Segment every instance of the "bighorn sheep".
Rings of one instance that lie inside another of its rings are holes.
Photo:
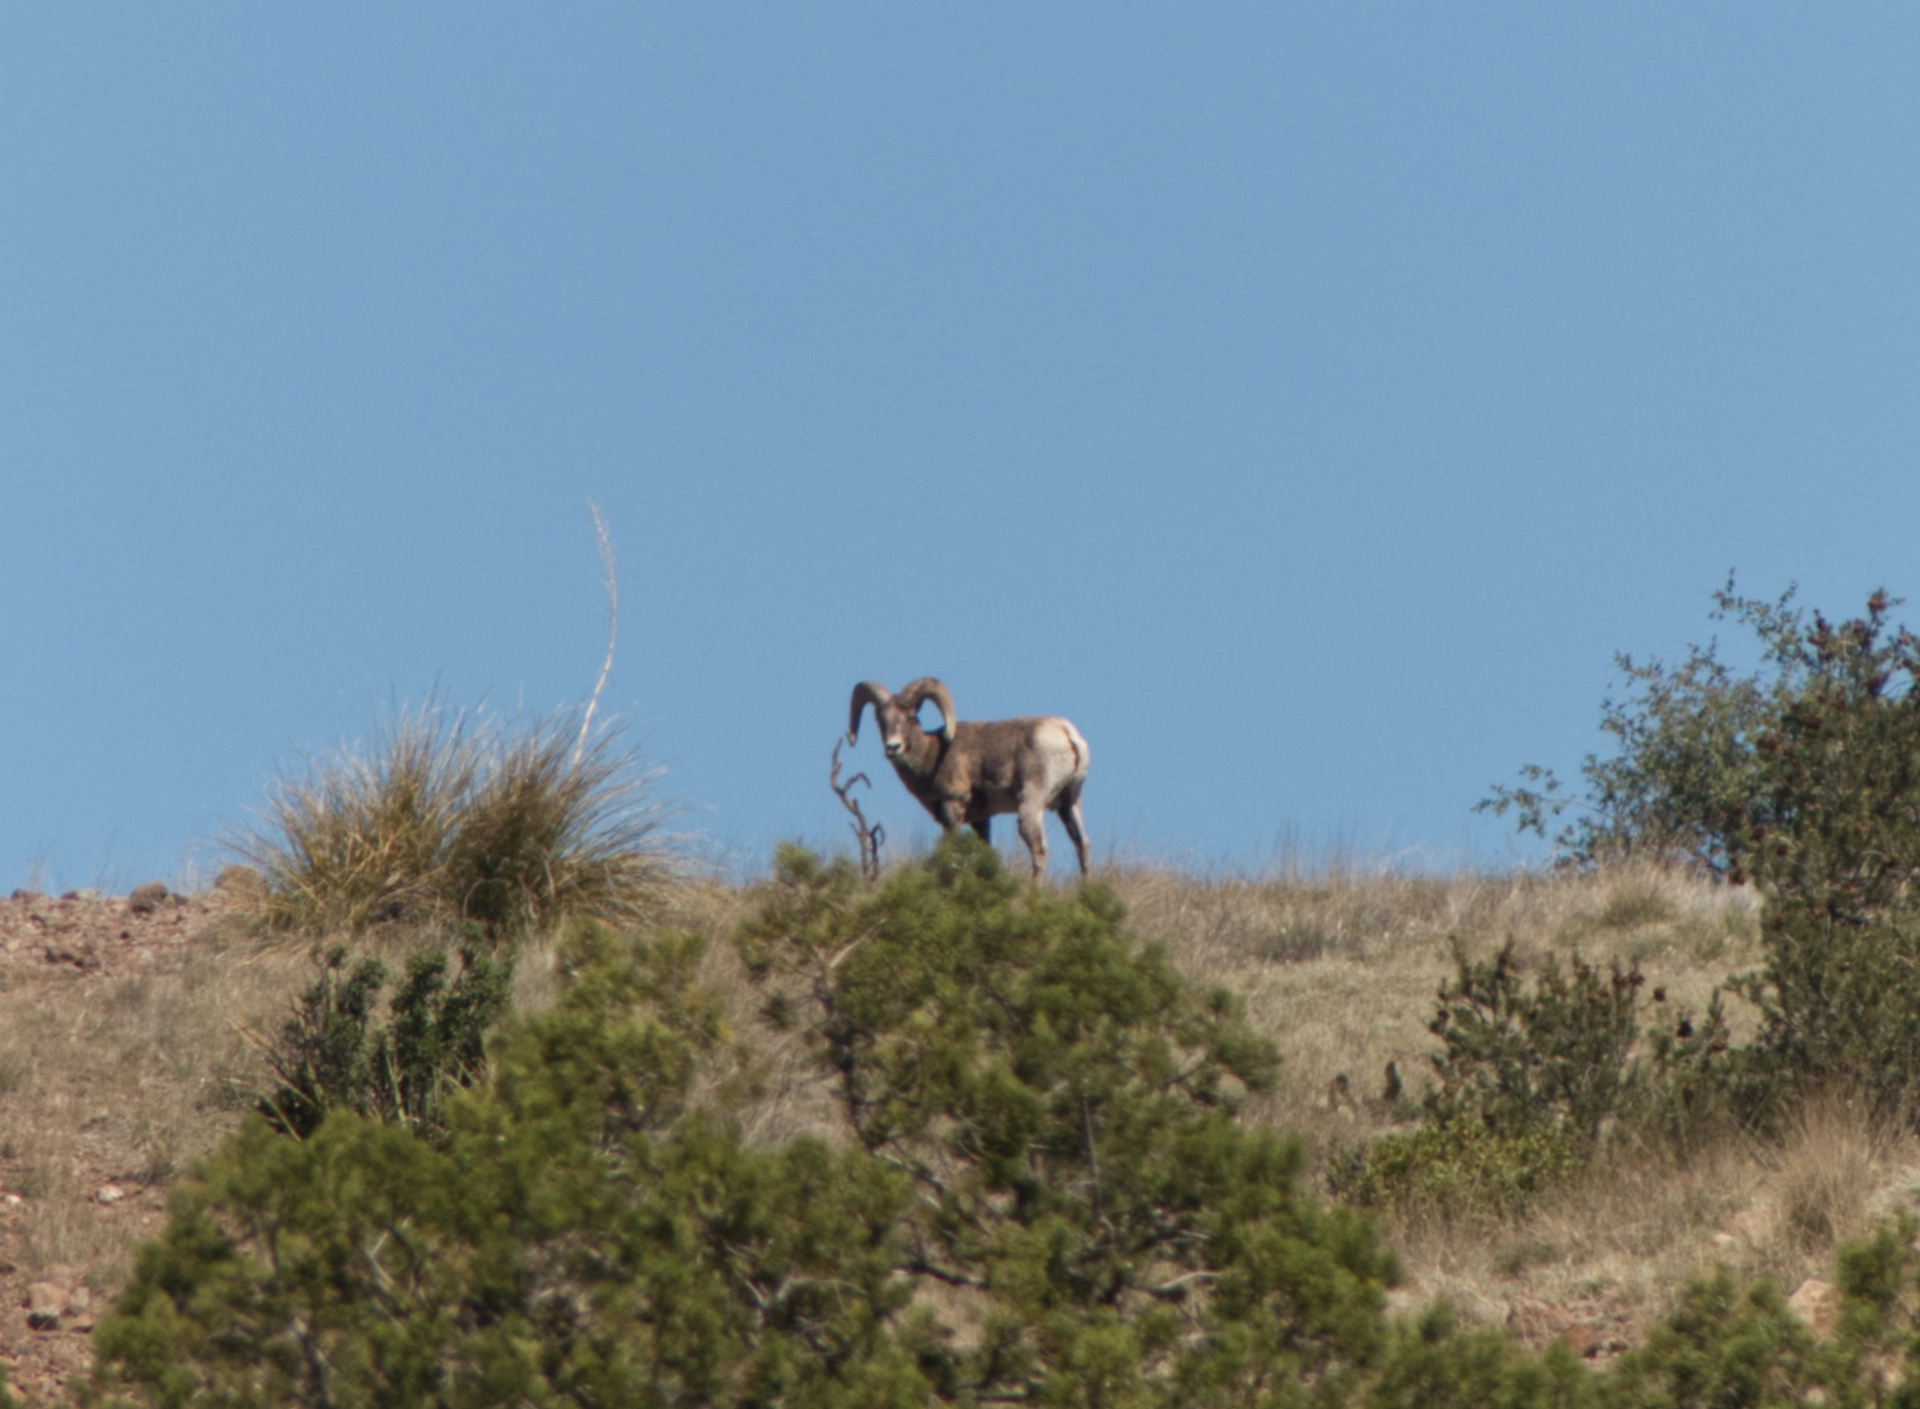
[[[998,813],[1017,813],[1019,833],[1031,855],[1034,876],[1044,875],[1048,853],[1042,813],[1054,810],[1074,844],[1082,874],[1090,867],[1080,799],[1090,758],[1087,743],[1068,720],[1058,717],[1026,717],[992,722],[956,721],[951,693],[940,680],[926,676],[909,684],[896,696],[874,682],[862,682],[853,689],[847,740],[856,743],[863,708],[871,704],[887,756],[905,786],[947,831],[967,824],[984,840],[990,840],[990,818]],[[916,717],[920,706],[930,699],[939,710],[942,724],[936,733],[926,733]]]

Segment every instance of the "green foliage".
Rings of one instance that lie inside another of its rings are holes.
[[[777,1021],[803,1026],[859,1146],[912,1181],[906,1270],[979,1299],[984,1327],[977,1344],[944,1343],[936,1379],[947,1397],[1070,1403],[1247,1403],[1275,1385],[1320,1386],[1331,1395],[1380,1349],[1380,1291],[1394,1267],[1358,1214],[1320,1208],[1300,1187],[1300,1147],[1234,1120],[1241,1094],[1272,1082],[1273,1048],[1249,1030],[1229,993],[1194,994],[1162,955],[1127,936],[1111,893],[1093,885],[1066,899],[1009,880],[992,850],[964,834],[944,841],[928,862],[869,892],[851,867],[784,851],[768,902],[742,939]]]
[[[1609,1409],[1675,1409],[1680,1406],[1749,1406],[1753,1409],[1786,1409],[1826,1401],[1846,1384],[1844,1370],[1832,1349],[1816,1341],[1809,1329],[1791,1315],[1781,1294],[1766,1281],[1741,1289],[1724,1269],[1711,1278],[1689,1286],[1676,1310],[1650,1333],[1647,1344],[1616,1367],[1606,1390]]]
[[[726,1085],[741,1068],[715,999],[693,982],[699,942],[673,933],[633,941],[585,924],[567,934],[562,994],[549,1011],[507,1020],[492,1048],[488,1080],[448,1095],[437,1140],[338,1105],[301,1141],[254,1121],[177,1189],[165,1238],[146,1249],[118,1308],[96,1331],[104,1391],[153,1405],[395,1404],[916,1405],[997,1400],[1115,1405],[1338,1403],[1363,1389],[1389,1347],[1381,1293],[1394,1268],[1361,1213],[1321,1207],[1300,1185],[1300,1147],[1235,1121],[1236,1102],[1271,1079],[1275,1060],[1224,995],[1194,995],[1160,956],[1125,935],[1112,897],[1094,887],[1069,900],[1009,881],[990,849],[964,836],[874,891],[845,868],[789,852],[743,942],[783,1019],[801,1028],[835,1087],[848,1139],[749,1147],[726,1114]]]
[[[431,1144],[402,1127],[336,1109],[302,1142],[252,1122],[176,1191],[164,1239],[146,1248],[115,1313],[97,1329],[103,1389],[154,1405],[429,1404],[920,1404],[926,1399],[896,1246],[905,1179],[859,1152],[807,1139],[770,1152],[747,1149],[723,1119],[688,1100],[703,1060],[725,1047],[715,1006],[690,983],[700,944],[685,935],[632,944],[590,925],[576,930],[566,951],[571,980],[551,1011],[510,1023],[494,1054],[495,1080],[450,1099],[444,1138]]]
[[[1520,829],[1545,836],[1549,823],[1575,808],[1575,815],[1552,838],[1562,856],[1581,863],[1639,855],[1687,858],[1721,875],[1735,868],[1741,810],[1753,792],[1754,742],[1794,688],[1789,654],[1768,653],[1768,668],[1750,677],[1737,674],[1718,656],[1717,643],[1692,647],[1677,665],[1618,654],[1614,661],[1626,683],[1625,693],[1602,699],[1600,728],[1615,740],[1612,757],[1588,754],[1581,767],[1585,795],[1573,795],[1550,769],[1528,764],[1518,786],[1497,785],[1476,809],[1515,817]],[[1791,591],[1772,605],[1741,598],[1729,586],[1715,595],[1714,619],[1732,617],[1759,634],[1764,647],[1792,632],[1799,615],[1790,608]]]
[[[1920,1069],[1920,915],[1897,912],[1854,923],[1790,901],[1771,911],[1763,925],[1765,968],[1736,981],[1738,990],[1761,1010],[1760,1029],[1740,1068],[1742,1110],[1751,1118],[1765,1120],[1810,1094],[1841,1089],[1862,1093],[1878,1116],[1913,1122]]]
[[[424,950],[410,957],[405,978],[393,997],[387,1023],[376,1021],[388,970],[381,960],[366,957],[347,972],[348,950],[343,945],[313,956],[320,971],[264,1056],[281,1083],[258,1107],[274,1128],[306,1139],[332,1110],[349,1110],[430,1136],[441,1131],[443,1096],[450,1085],[470,1085],[483,1071],[485,1034],[507,1010],[513,961],[492,958],[470,943],[460,950],[460,971],[449,981],[447,954]]]
[[[789,851],[741,941],[774,1014],[804,1036],[837,1100],[846,1138],[749,1145],[726,1112],[743,1062],[714,997],[696,983],[701,941],[674,932],[629,939],[590,921],[570,925],[561,947],[562,990],[549,1010],[504,1021],[480,1081],[447,1091],[436,1135],[338,1103],[299,1140],[255,1118],[175,1189],[164,1237],[146,1247],[115,1311],[96,1328],[98,1398],[154,1406],[413,1405],[892,1406],[1004,1403],[1104,1406],[1500,1406],[1504,1409],[1649,1409],[1656,1405],[1910,1404],[1920,1380],[1916,1226],[1907,1220],[1844,1252],[1837,1335],[1816,1341],[1771,1288],[1707,1279],[1611,1371],[1592,1373],[1559,1346],[1536,1358],[1495,1332],[1462,1330],[1444,1306],[1397,1325],[1384,1316],[1382,1289],[1394,1270],[1364,1214],[1319,1206],[1300,1186],[1299,1146],[1237,1122],[1237,1101],[1272,1080],[1275,1060],[1226,996],[1196,994],[1122,929],[1111,896],[1091,886],[1070,899],[1008,881],[990,849],[963,835],[875,890],[851,869]],[[1510,1084],[1462,1082],[1493,1110],[1539,1112],[1521,1134],[1462,1114],[1413,1134],[1431,1143],[1408,1166],[1466,1187],[1526,1189],[1516,1171],[1573,1157],[1580,1097],[1534,1078],[1532,1106]],[[1458,1056],[1499,1071],[1496,1013],[1520,1032],[1613,1031],[1604,1019],[1526,1015],[1614,1002],[1614,976],[1576,970],[1545,1006],[1498,965],[1474,967]],[[371,1014],[381,983],[331,963],[315,1006]]]
[[[1762,969],[1737,981],[1734,989],[1761,1009],[1760,1032],[1750,1048],[1719,1064],[1718,1080],[1681,1083],[1747,1120],[1767,1120],[1811,1090],[1840,1085],[1870,1090],[1881,1114],[1911,1118],[1920,1054],[1920,747],[1920,641],[1889,619],[1894,600],[1875,591],[1860,617],[1836,622],[1792,606],[1790,592],[1772,604],[1738,597],[1730,588],[1717,596],[1716,616],[1733,619],[1755,635],[1763,663],[1751,677],[1733,674],[1709,647],[1695,647],[1677,669],[1621,661],[1633,690],[1603,707],[1603,725],[1621,744],[1612,760],[1587,759],[1586,813],[1557,838],[1563,853],[1578,860],[1635,851],[1686,855],[1737,883],[1752,880],[1766,898]],[[1540,770],[1529,770],[1539,788],[1500,789],[1484,805],[1497,812],[1517,808],[1522,825],[1537,829],[1568,800]]]
[[[1838,1262],[1839,1309],[1830,1333],[1820,1339],[1793,1315],[1777,1288],[1764,1281],[1741,1288],[1724,1269],[1689,1286],[1669,1316],[1652,1328],[1644,1346],[1626,1356],[1599,1385],[1601,1402],[1609,1409],[1664,1409],[1668,1406],[1739,1405],[1763,1409],[1814,1404],[1908,1406],[1919,1402],[1914,1385],[1916,1334],[1916,1224],[1908,1215],[1841,1252]]]
[[[1550,955],[1531,984],[1525,982],[1511,943],[1489,960],[1475,962],[1456,944],[1457,979],[1440,989],[1438,1013],[1428,1026],[1445,1048],[1432,1059],[1440,1082],[1427,1098],[1429,1117],[1449,1122],[1468,1117],[1501,1135],[1517,1136],[1545,1129],[1564,1131],[1576,1144],[1590,1144],[1633,1095],[1638,1074],[1629,1061],[1638,1034],[1637,997],[1645,982],[1636,965],[1623,970],[1616,960],[1605,974],[1575,955],[1568,975]]]
[[[360,933],[377,924],[474,922],[507,937],[548,927],[570,913],[628,922],[651,914],[671,873],[656,831],[659,812],[645,800],[650,777],[609,732],[581,741],[578,716],[568,712],[525,726],[480,723],[429,705],[401,715],[366,751],[344,751],[311,765],[304,776],[281,779],[269,793],[265,829],[238,845],[267,881],[261,912],[270,928],[317,934]]]
[[[1685,857],[1734,880],[1751,873],[1795,892],[1829,883],[1899,888],[1920,864],[1916,760],[1915,639],[1887,619],[1894,600],[1876,590],[1859,618],[1836,623],[1793,606],[1791,589],[1771,604],[1735,594],[1731,583],[1715,596],[1714,619],[1733,620],[1754,636],[1762,662],[1752,674],[1739,675],[1718,657],[1717,643],[1693,647],[1678,665],[1616,657],[1628,691],[1603,701],[1601,727],[1617,741],[1612,758],[1589,755],[1583,765],[1585,796],[1572,796],[1550,770],[1529,766],[1519,787],[1496,787],[1480,809],[1515,816],[1521,828],[1545,834],[1548,821],[1577,806],[1578,815],[1554,837],[1562,855],[1581,862],[1632,854]]]
[[[1584,1152],[1565,1129],[1546,1125],[1518,1133],[1500,1134],[1480,1121],[1465,1118],[1422,1124],[1411,1130],[1390,1132],[1375,1139],[1335,1170],[1334,1185],[1341,1198],[1355,1205],[1383,1210],[1402,1218],[1447,1218],[1492,1225],[1523,1216],[1541,1195],[1581,1169]]]
[[[1777,649],[1791,660],[1796,689],[1755,741],[1755,788],[1738,824],[1736,858],[1769,902],[1762,932],[1766,966],[1739,986],[1763,1011],[1754,1069],[1766,1106],[1824,1085],[1847,1084],[1868,1088],[1882,1113],[1911,1117],[1916,1073],[1920,1073],[1920,915],[1915,913],[1915,881],[1920,875],[1920,645],[1908,631],[1888,627],[1889,599],[1876,592],[1862,618],[1833,625],[1818,615],[1779,634]]]
[[[1491,1224],[1521,1216],[1544,1193],[1582,1168],[1611,1129],[1621,1125],[1684,1153],[1696,1131],[1724,1114],[1730,1087],[1727,1030],[1718,994],[1702,1019],[1678,1012],[1649,1030],[1643,1027],[1643,977],[1636,966],[1597,968],[1575,954],[1566,970],[1550,955],[1531,981],[1510,944],[1482,962],[1455,946],[1456,978],[1441,986],[1430,1030],[1443,1046],[1432,1059],[1439,1082],[1426,1095],[1420,1128],[1388,1133],[1336,1164],[1333,1182],[1342,1199],[1408,1217],[1450,1217]]]
[[[1524,1214],[1540,1195],[1580,1169],[1606,1125],[1643,1091],[1645,1072],[1631,1056],[1640,1032],[1635,1002],[1643,981],[1636,967],[1603,973],[1576,956],[1569,976],[1551,956],[1529,984],[1510,944],[1486,961],[1475,961],[1455,941],[1456,978],[1439,989],[1437,1013],[1428,1026],[1444,1048],[1432,1058],[1439,1083],[1425,1096],[1422,1126],[1381,1136],[1335,1168],[1335,1188],[1346,1201],[1411,1217],[1441,1217],[1495,1223]]]
[[[1493,1331],[1464,1331],[1456,1325],[1452,1309],[1441,1302],[1415,1320],[1397,1326],[1380,1375],[1363,1401],[1369,1409],[1577,1409],[1597,1403],[1599,1381],[1558,1341],[1537,1357],[1523,1352],[1506,1335]]]

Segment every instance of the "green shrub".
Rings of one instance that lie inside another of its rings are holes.
[[[1412,1219],[1458,1219],[1485,1225],[1499,1224],[1525,1215],[1541,1195],[1580,1170],[1583,1152],[1566,1130],[1545,1125],[1520,1134],[1502,1134],[1471,1118],[1424,1123],[1412,1130],[1387,1132],[1334,1168],[1334,1189],[1344,1201]]]
[[[1792,1315],[1779,1291],[1766,1281],[1742,1288],[1725,1269],[1686,1288],[1678,1307],[1650,1331],[1646,1345],[1617,1364],[1606,1387],[1605,1402],[1620,1409],[1674,1409],[1678,1406],[1749,1406],[1753,1409],[1786,1409],[1832,1401],[1850,1402],[1847,1368],[1836,1348],[1816,1341],[1810,1330]]]
[[[1397,1326],[1380,1374],[1363,1400],[1368,1409],[1579,1409],[1599,1402],[1601,1381],[1576,1360],[1563,1343],[1555,1342],[1540,1356],[1529,1355],[1504,1333],[1491,1330],[1464,1330],[1457,1325],[1451,1307],[1440,1302],[1419,1317]]]
[[[1876,591],[1858,618],[1835,622],[1791,606],[1791,593],[1768,605],[1729,592],[1718,593],[1718,612],[1751,629],[1761,647],[1762,667],[1749,678],[1733,675],[1708,648],[1695,647],[1678,669],[1621,661],[1635,692],[1603,707],[1603,725],[1620,740],[1620,753],[1606,762],[1588,758],[1586,814],[1559,835],[1562,852],[1578,860],[1634,850],[1687,855],[1737,883],[1753,880],[1764,896],[1763,967],[1732,986],[1761,1010],[1760,1032],[1751,1047],[1720,1064],[1725,1081],[1716,1098],[1748,1122],[1771,1120],[1808,1091],[1843,1086],[1870,1091],[1881,1114],[1912,1120],[1920,1061],[1920,652],[1920,640],[1889,621],[1894,600]],[[1485,807],[1518,810],[1522,825],[1544,830],[1545,818],[1566,803],[1556,781],[1530,769],[1530,787],[1498,789]]]
[[[1485,961],[1475,961],[1455,945],[1456,977],[1439,988],[1437,1013],[1428,1026],[1443,1047],[1432,1059],[1439,1080],[1423,1100],[1423,1124],[1416,1130],[1387,1133],[1335,1163],[1334,1187],[1346,1201],[1414,1217],[1456,1217],[1490,1224],[1520,1216],[1544,1193],[1582,1168],[1611,1130],[1657,1140],[1684,1155],[1702,1128],[1718,1126],[1729,1108],[1732,1080],[1725,1019],[1717,993],[1703,1018],[1679,1012],[1643,1028],[1643,978],[1636,966],[1597,968],[1575,954],[1566,970],[1550,955],[1530,981],[1510,944]]]
[[[156,1405],[402,1404],[911,1405],[1005,1401],[1146,1406],[1342,1402],[1364,1389],[1389,1345],[1381,1293],[1394,1268],[1363,1214],[1320,1206],[1301,1186],[1300,1146],[1235,1121],[1238,1097],[1271,1079],[1274,1058],[1224,995],[1194,995],[1161,956],[1125,935],[1115,902],[1096,886],[1068,899],[1009,881],[992,850],[968,835],[871,890],[847,867],[788,852],[743,943],[782,1018],[804,1032],[836,1092],[847,1138],[747,1146],[716,1095],[739,1067],[715,999],[692,982],[701,946],[685,935],[626,940],[599,926],[574,926],[565,941],[562,994],[551,1009],[504,1023],[484,1082],[448,1095],[438,1140],[337,1107],[301,1141],[254,1121],[177,1188],[165,1237],[145,1250],[119,1306],[97,1329],[101,1391]]]
[[[1456,979],[1440,989],[1438,1013],[1428,1026],[1445,1048],[1432,1059],[1440,1082],[1426,1099],[1429,1116],[1448,1122],[1467,1116],[1504,1135],[1517,1136],[1544,1129],[1564,1131],[1576,1144],[1589,1144],[1632,1097],[1640,1074],[1629,1060],[1639,1032],[1636,997],[1645,982],[1636,965],[1623,970],[1616,961],[1605,974],[1575,955],[1568,975],[1550,955],[1531,984],[1525,983],[1511,943],[1489,960],[1475,962],[1455,943]]]
[[[97,1328],[101,1388],[141,1403],[259,1405],[924,1403],[898,1261],[904,1178],[861,1153],[806,1139],[770,1152],[747,1149],[717,1113],[689,1105],[696,1076],[724,1044],[716,1005],[690,982],[701,947],[684,935],[630,943],[592,926],[576,928],[565,949],[570,980],[552,1009],[508,1024],[494,1052],[492,1081],[449,1099],[441,1141],[337,1108],[300,1142],[253,1121],[176,1189],[164,1238],[146,1248],[114,1313]]]
[[[1838,1334],[1817,1342],[1771,1288],[1707,1279],[1613,1369],[1591,1374],[1560,1347],[1534,1357],[1496,1332],[1461,1329],[1444,1306],[1395,1325],[1382,1308],[1393,1266],[1364,1214],[1320,1206],[1301,1188],[1299,1146],[1236,1121],[1236,1102],[1273,1078],[1274,1060],[1225,995],[1197,994],[1121,928],[1112,897],[1095,885],[1070,898],[1010,882],[990,849],[964,835],[872,889],[849,866],[788,852],[740,941],[777,1017],[804,1035],[839,1106],[843,1137],[751,1146],[728,1116],[727,1087],[743,1068],[715,997],[695,983],[701,941],[671,932],[630,939],[591,922],[567,928],[556,1003],[500,1025],[481,1081],[446,1093],[437,1137],[337,1104],[299,1141],[255,1118],[174,1189],[164,1236],[145,1248],[116,1309],[95,1329],[100,1400],[162,1406],[413,1405],[904,1406],[1001,1403],[1104,1406],[1501,1406],[1505,1409],[1909,1403],[1920,1376],[1914,1224],[1889,1227],[1843,1253]],[[1407,1167],[1526,1195],[1529,1168],[1568,1156],[1573,1124],[1552,1117],[1515,1136],[1463,1118],[1410,1136],[1430,1143]],[[339,961],[317,1005],[371,1014],[380,984]]]
[[[1550,957],[1533,983],[1526,982],[1510,943],[1487,961],[1472,960],[1455,940],[1456,978],[1439,989],[1437,1011],[1428,1028],[1444,1046],[1432,1059],[1439,1082],[1424,1098],[1423,1122],[1416,1130],[1387,1133],[1335,1164],[1335,1192],[1352,1204],[1385,1210],[1403,1218],[1461,1218],[1489,1225],[1520,1216],[1546,1191],[1580,1170],[1606,1122],[1617,1115],[1641,1084],[1641,1071],[1630,1059],[1639,1031],[1634,998],[1643,982],[1636,968],[1603,974],[1575,956],[1570,977]]]
[[[1751,674],[1738,674],[1719,658],[1717,643],[1692,647],[1678,665],[1616,657],[1628,690],[1603,701],[1601,728],[1617,741],[1611,758],[1589,754],[1582,766],[1584,796],[1571,794],[1550,770],[1529,765],[1519,786],[1499,786],[1478,806],[1544,836],[1550,820],[1576,811],[1554,838],[1563,857],[1582,862],[1633,854],[1686,858],[1735,881],[1752,874],[1797,891],[1830,876],[1863,879],[1876,874],[1883,886],[1901,886],[1920,862],[1913,840],[1916,799],[1915,640],[1887,618],[1895,601],[1879,590],[1870,596],[1863,616],[1836,624],[1794,606],[1792,589],[1771,604],[1738,595],[1731,584],[1715,597],[1714,618],[1734,620],[1754,636],[1762,662]],[[1907,839],[1887,850],[1897,833]]]
[[[480,923],[500,934],[527,933],[573,913],[624,922],[643,918],[654,910],[671,872],[657,832],[659,812],[646,798],[651,776],[604,731],[582,743],[578,716],[567,712],[530,725],[485,724],[429,705],[402,715],[367,751],[345,750],[275,784],[269,794],[265,828],[237,845],[266,881],[260,912],[271,929],[315,934],[360,933],[379,923]]]
[[[1524,766],[1520,785],[1497,785],[1477,809],[1514,817],[1520,829],[1545,836],[1552,821],[1575,813],[1552,837],[1562,857],[1580,863],[1631,856],[1684,857],[1720,875],[1736,869],[1740,812],[1752,792],[1754,741],[1794,687],[1789,659],[1768,649],[1768,668],[1748,677],[1734,673],[1712,644],[1692,647],[1677,665],[1617,653],[1615,663],[1626,684],[1625,694],[1602,699],[1600,728],[1615,740],[1611,757],[1588,753],[1581,767],[1584,791],[1576,796],[1549,768]],[[1715,596],[1714,619],[1732,617],[1756,631],[1765,649],[1797,629],[1790,591],[1775,604],[1760,603],[1734,595],[1732,582]]]
[[[376,1022],[387,967],[377,958],[365,958],[347,972],[348,951],[343,945],[313,956],[320,971],[264,1056],[280,1085],[258,1103],[260,1111],[276,1129],[306,1139],[332,1109],[345,1109],[431,1136],[442,1130],[441,1109],[449,1085],[471,1085],[483,1072],[485,1035],[508,1009],[513,961],[492,958],[471,943],[459,950],[459,971],[449,982],[447,954],[424,950],[409,958],[406,977],[392,999],[389,1023]]]
[[[1197,995],[1160,953],[1125,934],[1116,900],[1096,884],[1067,899],[1010,880],[992,849],[961,834],[943,841],[928,862],[867,891],[849,863],[825,866],[803,852],[784,851],[765,906],[741,939],[776,1020],[803,1028],[859,1147],[910,1178],[914,1204],[906,1271],[985,1298],[984,1329],[976,1344],[943,1342],[937,1363],[944,1392],[969,1401],[1222,1404],[1255,1402],[1263,1385],[1344,1385],[1381,1346],[1381,1289],[1394,1267],[1359,1214],[1319,1208],[1301,1187],[1300,1145],[1235,1121],[1241,1095],[1273,1081],[1277,1057],[1225,991]]]

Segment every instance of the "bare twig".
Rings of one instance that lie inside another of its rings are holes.
[[[611,540],[599,508],[591,498],[587,503],[593,522],[605,572],[605,582],[609,605],[609,640],[603,664],[582,720],[574,761],[577,766],[583,757],[593,717],[601,694],[607,681],[613,659],[619,619],[617,580]]]
[[[870,881],[877,880],[880,874],[880,847],[884,839],[884,828],[879,824],[868,824],[858,803],[851,795],[852,787],[861,783],[871,784],[864,772],[855,773],[843,784],[840,780],[841,767],[840,752],[845,738],[836,742],[833,752],[829,785],[854,818],[852,825],[859,843],[863,876]]]
[[[1177,1300],[1185,1297],[1187,1287],[1216,1280],[1220,1274],[1212,1270],[1197,1270],[1174,1278],[1158,1286],[1147,1288],[1148,1294],[1160,1300]]]

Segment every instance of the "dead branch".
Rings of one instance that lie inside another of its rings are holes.
[[[855,773],[842,784],[840,777],[842,767],[840,751],[846,741],[842,737],[834,746],[829,785],[854,818],[852,825],[859,843],[863,876],[870,881],[877,880],[880,874],[880,847],[884,839],[884,828],[879,824],[868,824],[858,803],[851,794],[852,787],[861,783],[871,784],[864,772]]]

